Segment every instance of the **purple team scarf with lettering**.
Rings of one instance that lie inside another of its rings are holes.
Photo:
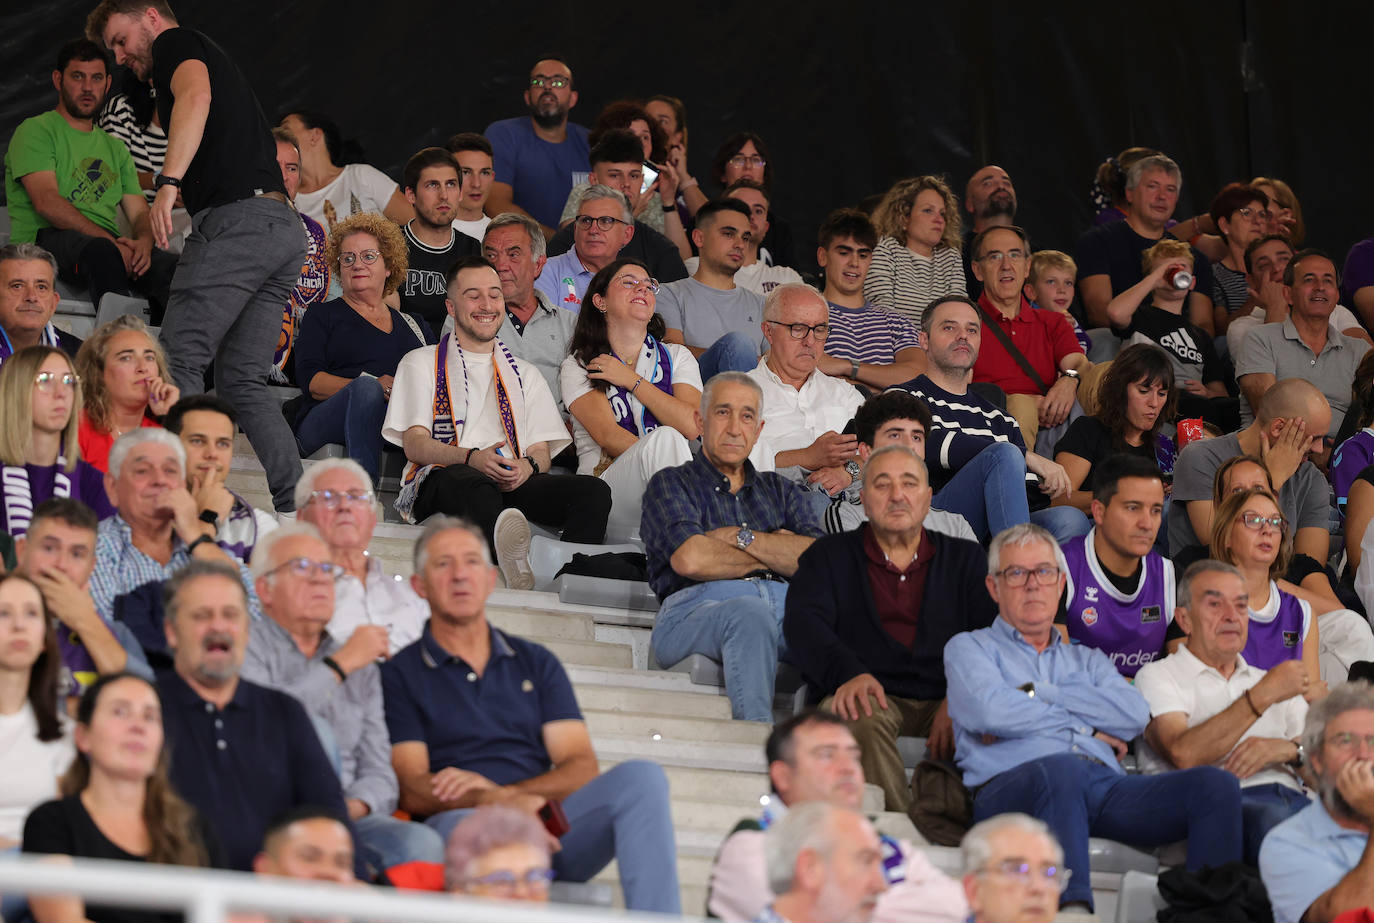
[[[660,425],[648,408],[641,403],[640,419],[637,427],[631,403],[631,395],[628,389],[609,384],[606,394],[611,406],[616,423],[630,434],[637,437],[645,436]],[[672,396],[672,361],[666,346],[651,336],[646,336],[644,357],[653,359],[654,366],[646,380],[668,396]]]

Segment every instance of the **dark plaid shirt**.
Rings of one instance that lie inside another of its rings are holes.
[[[675,592],[698,582],[677,574],[671,566],[671,555],[690,538],[724,526],[746,526],[753,532],[772,532],[785,529],[802,536],[819,537],[823,534],[799,487],[774,472],[759,472],[746,460],[744,482],[737,493],[731,493],[729,479],[714,467],[701,451],[689,463],[657,472],[648,484],[643,500],[641,534],[646,546],[650,584],[660,602]]]

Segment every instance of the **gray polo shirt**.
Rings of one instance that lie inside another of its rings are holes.
[[[1328,325],[1327,341],[1319,356],[1303,341],[1290,318],[1280,324],[1262,324],[1247,335],[1239,355],[1235,361],[1237,378],[1250,373],[1273,373],[1277,379],[1300,378],[1310,382],[1322,391],[1331,407],[1332,414],[1329,435],[1334,436],[1338,433],[1350,403],[1352,382],[1358,365],[1370,347],[1367,342],[1341,333],[1333,323]],[[1253,413],[1247,400],[1241,399],[1242,428],[1253,422]]]
[[[544,292],[536,289],[534,293],[539,305],[520,334],[517,330],[508,311],[498,334],[499,339],[508,346],[514,355],[535,365],[546,381],[560,410],[564,409],[559,381],[559,372],[562,362],[568,355],[577,317],[575,313],[552,304]]]
[[[306,658],[288,632],[269,617],[253,620],[241,675],[243,679],[289,693],[301,702],[318,727],[323,722],[334,740],[321,739],[327,755],[337,756],[344,796],[365,802],[373,814],[390,815],[396,808],[400,789],[391,763],[390,738],[385,721],[380,672],[374,664],[351,673],[343,684],[322,659],[341,647],[326,631],[313,657]]]
[[[682,330],[685,345],[701,349],[708,348],[724,335],[734,332],[742,334],[758,344],[758,355],[762,355],[766,348],[761,329],[764,299],[757,293],[741,288],[724,291],[712,288],[691,277],[662,286],[657,298],[657,309],[668,329]]]
[[[1188,546],[1209,544],[1211,538],[1196,536],[1184,504],[1190,501],[1211,500],[1215,473],[1224,462],[1242,453],[1238,434],[1229,434],[1220,437],[1195,441],[1185,446],[1176,459],[1171,497],[1173,503],[1168,519],[1168,535],[1170,552],[1176,554]],[[1327,483],[1315,466],[1305,461],[1280,489],[1278,496],[1281,514],[1288,520],[1291,535],[1301,528],[1317,527],[1325,531],[1329,528],[1329,493]]]

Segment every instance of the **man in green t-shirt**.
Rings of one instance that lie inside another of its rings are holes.
[[[123,143],[92,124],[109,87],[109,67],[104,50],[86,38],[71,42],[61,48],[51,77],[59,98],[55,109],[25,120],[14,132],[4,159],[6,192],[14,242],[36,242],[55,256],[62,279],[84,284],[96,305],[107,291],[122,295],[143,294],[151,300],[154,323],[159,324],[178,257],[154,247],[147,203],[141,191],[132,157]],[[121,235],[118,214],[122,208],[130,236]]]

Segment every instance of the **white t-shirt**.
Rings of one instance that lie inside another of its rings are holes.
[[[697,361],[686,347],[678,344],[663,344],[667,349],[671,366],[671,381],[673,386],[686,385],[701,391],[703,387]],[[567,356],[560,368],[560,387],[566,405],[570,407],[577,399],[595,390],[585,370],[573,356]],[[591,475],[601,458],[601,448],[579,420],[573,414],[574,441],[578,458],[578,474]],[[668,370],[662,369],[657,360],[657,350],[642,348],[634,371],[646,380],[639,387],[637,393],[663,379]],[[636,421],[640,420],[645,408],[636,395],[630,395],[628,411]]]
[[[487,227],[491,223],[492,218],[484,215],[479,220],[471,221],[456,219],[451,224],[457,230],[480,242],[482,241]]]
[[[294,202],[298,211],[316,220],[328,231],[339,221],[352,215],[364,212],[382,213],[393,195],[399,188],[398,184],[379,170],[367,164],[350,164],[345,166],[339,176],[322,188],[310,193],[299,192]]]
[[[1189,651],[1185,642],[1174,654],[1144,665],[1135,677],[1135,686],[1149,704],[1152,718],[1171,713],[1186,713],[1188,728],[1202,724],[1223,711],[1263,679],[1266,671],[1250,666],[1237,654],[1238,665],[1229,678],[1205,664]],[[1243,734],[1236,744],[1250,737],[1296,739],[1302,732],[1308,708],[1300,694],[1270,706]],[[1293,773],[1282,769],[1268,768],[1240,781],[1242,787],[1276,783],[1299,790],[1303,790]],[[1142,744],[1139,757],[1141,769],[1152,774],[1176,768],[1147,744]],[[1216,764],[1219,768],[1225,761],[1224,757]]]
[[[506,439],[500,423],[493,381],[492,354],[462,351],[461,362],[451,339],[448,373],[449,389],[455,403],[461,402],[465,378],[467,387],[466,422],[457,427],[457,445],[482,449]],[[382,433],[384,439],[402,446],[404,433],[413,426],[432,427],[437,346],[425,346],[409,352],[398,365]],[[516,357],[515,361],[523,394],[523,408],[517,412],[516,429],[522,453],[526,453],[530,444],[547,441],[551,457],[556,455],[571,442],[547,382],[534,365]],[[514,391],[518,383],[506,380],[505,385]]]
[[[38,741],[37,734],[38,726],[30,703],[26,700],[22,708],[13,714],[0,716],[0,805],[0,838],[21,840],[24,821],[32,809],[42,803],[58,797],[57,779],[69,768],[75,753],[69,730],[58,740],[46,742]]]

